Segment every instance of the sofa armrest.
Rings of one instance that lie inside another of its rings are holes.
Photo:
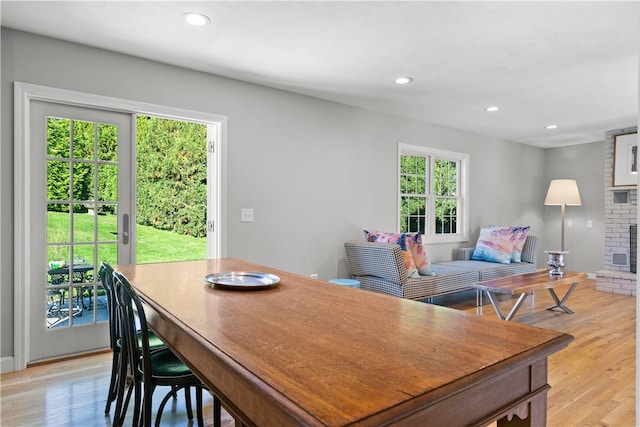
[[[363,276],[371,276],[380,278],[396,284],[403,285],[407,282],[408,277],[401,250],[399,245],[388,243],[378,243],[362,241],[349,241],[344,244],[349,270],[354,277]]]
[[[529,263],[536,264],[536,258],[537,252],[538,240],[537,236],[528,235],[525,241],[521,255],[521,261]]]

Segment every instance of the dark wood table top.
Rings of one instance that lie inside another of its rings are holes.
[[[210,260],[117,266],[116,270],[125,275],[152,310],[149,323],[159,325],[170,323],[172,328],[160,328],[159,334],[176,349],[192,368],[225,397],[224,402],[239,410],[257,425],[344,425],[352,423],[379,425],[441,399],[564,348],[574,339],[570,335],[520,324],[478,317],[456,310],[345,287],[234,259]],[[222,290],[206,286],[204,275],[227,271],[258,271],[278,275],[282,281],[271,289],[251,291]],[[168,322],[159,322],[155,315]]]
[[[548,269],[540,269],[535,272],[509,276],[491,280],[474,283],[475,288],[496,293],[500,293],[513,295],[531,292],[538,290],[553,288],[561,286],[570,285],[587,279],[588,275],[583,272],[565,271],[563,276],[556,275],[551,276]]]

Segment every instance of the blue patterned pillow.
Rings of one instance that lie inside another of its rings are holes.
[[[483,261],[507,264],[511,263],[513,247],[513,233],[510,228],[482,228],[474,251],[471,259]]]

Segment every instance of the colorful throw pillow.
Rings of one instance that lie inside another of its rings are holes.
[[[405,238],[405,242],[413,257],[414,262],[418,271],[419,275],[425,276],[428,275],[435,276],[437,275],[430,262],[426,252],[422,243],[422,235],[418,233],[416,234],[406,234]]]
[[[399,245],[402,251],[403,259],[407,272],[408,278],[420,278],[412,253],[408,249],[406,243],[406,233],[391,233],[371,232],[364,230],[366,241],[382,243],[394,243]]]
[[[490,225],[491,228],[501,228],[510,230],[512,234],[513,249],[512,251],[511,262],[515,262],[519,263],[522,262],[521,254],[530,228],[530,226],[513,226],[511,227],[494,225]]]
[[[512,231],[508,228],[482,228],[474,251],[471,259],[476,260],[506,264],[510,264],[514,244],[512,239],[513,235]]]

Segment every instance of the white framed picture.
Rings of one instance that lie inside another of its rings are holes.
[[[637,133],[616,135],[614,139],[614,155],[613,178],[613,186],[636,186],[638,183],[638,142]]]

